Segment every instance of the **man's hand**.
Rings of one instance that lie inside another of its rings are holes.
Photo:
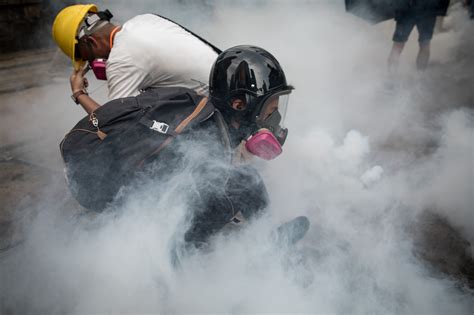
[[[232,164],[235,165],[247,164],[251,162],[253,159],[253,155],[246,149],[245,145],[246,141],[242,140],[241,142],[235,150],[232,159]]]
[[[88,81],[84,76],[89,69],[88,64],[82,68],[78,70],[74,70],[70,77],[70,81],[71,89],[73,94],[79,91],[84,90],[88,87]],[[82,94],[77,96],[77,100],[87,113],[90,114],[101,106],[96,102],[87,94]]]
[[[72,93],[74,93],[81,90],[86,90],[88,86],[88,83],[87,78],[84,77],[87,72],[88,72],[89,68],[90,67],[86,64],[84,67],[78,70],[73,69],[73,72],[70,77],[70,82]]]

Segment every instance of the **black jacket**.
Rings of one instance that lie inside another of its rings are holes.
[[[447,12],[450,2],[450,0],[398,0],[394,1],[395,7],[395,19],[407,14],[419,16],[427,15],[446,16]]]

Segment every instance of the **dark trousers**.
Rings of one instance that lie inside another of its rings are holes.
[[[474,19],[474,0],[471,0],[470,5],[470,15],[471,19]]]
[[[403,13],[398,15],[396,19],[396,28],[393,37],[393,41],[396,42],[403,43],[407,41],[410,34],[415,26],[416,26],[419,33],[419,43],[422,44],[428,42],[432,39],[434,28],[436,21],[436,14],[422,14],[415,12],[409,12]]]
[[[207,176],[210,172],[206,166],[197,173],[203,174],[200,177],[206,180],[206,184],[197,186],[192,201],[194,213],[189,230],[185,234],[185,242],[199,247],[207,242],[209,238],[223,228],[226,224],[231,222],[232,219],[239,211],[245,220],[249,220],[258,215],[265,209],[268,203],[268,194],[265,186],[259,174],[253,167],[247,166],[241,166],[225,170],[215,181]]]

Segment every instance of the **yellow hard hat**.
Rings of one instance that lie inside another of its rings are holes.
[[[75,46],[78,42],[76,38],[79,27],[86,17],[88,12],[97,12],[98,10],[97,6],[93,4],[81,4],[69,6],[59,12],[54,21],[52,28],[52,35],[55,42],[64,53],[71,58],[74,68],[79,69],[84,63],[85,61],[75,58]]]

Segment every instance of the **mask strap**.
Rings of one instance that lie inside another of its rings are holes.
[[[114,28],[111,33],[109,39],[110,48],[114,47],[113,46],[113,43],[114,37],[117,31],[118,31],[122,28],[119,26],[118,26]]]

